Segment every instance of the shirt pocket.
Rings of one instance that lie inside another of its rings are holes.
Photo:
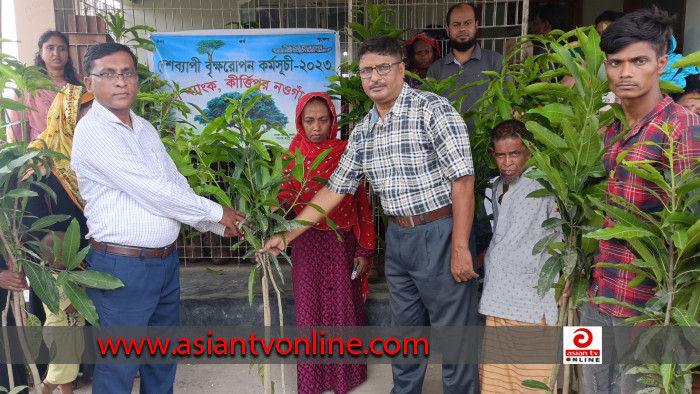
[[[158,173],[162,173],[168,170],[170,160],[167,152],[162,144],[163,143],[156,143],[149,141],[149,143],[144,144],[145,153],[144,156],[148,158],[148,164],[153,171],[157,171]]]

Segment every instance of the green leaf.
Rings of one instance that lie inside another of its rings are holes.
[[[207,266],[206,271],[210,274],[219,275],[223,275],[223,273],[222,271],[218,271],[208,267]]]
[[[282,284],[284,284],[285,280],[284,275],[281,269],[278,259],[274,254],[270,254],[270,257],[272,260],[280,278]],[[272,275],[272,273],[269,274]]]
[[[32,225],[29,231],[31,232],[46,228],[51,226],[56,223],[64,221],[71,217],[68,215],[52,215],[43,217],[36,220]]]
[[[3,199],[18,199],[26,197],[31,197],[38,196],[38,194],[32,190],[19,188],[20,189],[15,189],[11,190],[5,194],[2,198]]]
[[[90,249],[90,248],[91,247],[87,246],[74,255],[70,261],[66,263],[66,266],[68,270],[72,270],[78,267],[84,260]]]
[[[256,276],[257,270],[261,263],[257,263],[252,269],[249,276],[248,289],[248,297],[250,306],[254,305],[253,304],[254,296],[254,291],[256,280]]]
[[[577,265],[579,260],[578,255],[576,248],[568,244],[563,250],[561,255],[563,263],[562,267],[563,277],[568,278],[572,273]]]
[[[687,311],[679,308],[672,308],[671,314],[679,326],[696,327],[700,327],[697,320]]]
[[[579,307],[582,303],[583,299],[586,297],[589,285],[589,284],[586,278],[574,277],[573,281],[572,290],[572,299],[575,307]]]
[[[534,83],[524,87],[524,94],[549,94],[572,101],[575,96],[572,86],[564,86],[559,84],[549,83]]]
[[[40,327],[43,325],[40,319],[35,315],[31,313],[27,312],[27,318],[26,325],[30,327]]]
[[[70,280],[84,286],[92,288],[107,290],[113,290],[124,286],[121,280],[108,274],[96,271],[67,271]]]
[[[658,169],[649,164],[638,164],[633,162],[629,162],[624,159],[625,169],[628,171],[646,180],[662,187],[667,184],[663,177]],[[637,166],[633,165],[637,164]]]
[[[73,263],[74,261],[73,257],[76,255],[80,246],[81,237],[79,224],[75,218],[73,218],[66,231],[62,246],[62,257],[65,264],[67,264],[67,269],[70,270],[74,269],[82,260],[81,258],[75,266],[68,266],[69,263]]]
[[[688,235],[686,231],[682,230],[678,231],[677,231],[672,234],[672,240],[674,244],[678,250],[682,250],[687,246],[688,240]]]
[[[81,287],[70,281],[63,286],[63,290],[73,306],[84,318],[94,326],[99,326],[99,319],[94,305],[92,301]]]
[[[584,299],[597,304],[610,304],[627,308],[635,310],[643,314],[645,314],[648,312],[644,309],[631,304],[619,301],[618,300],[605,297],[593,297]]]
[[[256,237],[255,237],[253,233],[247,225],[244,225],[240,227],[243,231],[245,235],[245,238],[255,250],[260,250],[262,247],[261,241]]]
[[[685,248],[679,251],[678,257],[679,259],[683,257],[688,253],[692,252],[696,246],[700,243],[700,219],[692,226],[687,230],[687,243]]]
[[[293,178],[299,182],[302,182],[304,178],[304,157],[300,151],[297,147],[295,155],[295,164],[291,171]]]
[[[326,157],[332,150],[330,147],[319,154],[310,167],[310,170],[315,170],[323,161]]]
[[[637,275],[628,283],[627,288],[630,289],[635,288],[643,282],[643,280],[648,276],[644,275],[645,276],[639,275]]]
[[[556,238],[560,236],[558,233],[551,233],[553,234],[549,234],[538,241],[534,246],[532,252],[532,256],[537,255],[543,252],[548,244],[555,240]]]
[[[548,129],[538,123],[533,121],[526,122],[527,129],[532,132],[535,138],[549,148],[554,149],[562,149],[567,148],[566,144],[563,139]]]
[[[684,89],[678,85],[673,82],[661,80],[659,82],[659,86],[662,92],[667,93],[683,93]]]
[[[700,67],[700,51],[698,51],[683,57],[675,62],[669,67],[673,68],[684,68],[690,66],[696,66]]]
[[[633,215],[625,210],[618,207],[603,203],[598,199],[594,197],[589,197],[590,200],[595,206],[604,211],[611,217],[615,219],[622,225],[644,229],[651,232],[651,227],[646,223],[637,217]]]
[[[573,118],[574,114],[571,106],[564,104],[556,103],[552,103],[542,107],[534,108],[530,109],[527,113],[534,113],[539,114],[547,118],[553,124],[560,124],[565,117]]]
[[[527,195],[526,198],[535,198],[548,197],[553,195],[547,190],[545,189],[540,189],[532,192]]]
[[[544,221],[541,225],[542,229],[546,230],[559,229],[562,225],[567,223],[566,221],[560,218],[549,218]]]
[[[538,281],[537,290],[539,298],[542,298],[548,293],[552,286],[554,279],[560,272],[563,266],[564,262],[561,255],[554,255],[549,258],[542,267]]]
[[[655,235],[649,231],[634,227],[616,224],[614,227],[602,229],[583,235],[584,237],[602,240],[609,240],[615,238],[622,239],[646,237],[654,237]]]
[[[673,382],[674,378],[673,372],[674,364],[661,364],[660,369],[662,378],[663,386],[666,392],[670,392],[670,386]]]
[[[688,306],[687,312],[690,319],[697,322],[700,318],[700,283],[695,283],[689,290],[691,293],[691,297],[689,301]]]
[[[612,268],[626,271],[634,273],[641,276],[648,276],[648,274],[642,270],[630,264],[618,263],[614,263],[600,262],[602,263],[597,263],[593,265],[593,267],[600,268]]]
[[[42,301],[52,313],[59,314],[59,294],[52,275],[46,268],[34,263],[26,261],[22,263],[22,267],[31,284],[33,289]]]
[[[257,140],[248,140],[248,141],[252,146],[257,153],[265,160],[271,160],[271,158],[267,150],[263,144],[263,143]]]
[[[272,232],[275,233],[290,231],[295,229],[309,225],[308,222],[304,222],[300,221],[282,219],[284,220],[277,220],[273,228]]]
[[[548,385],[540,381],[532,380],[524,380],[522,383],[523,386],[534,389],[544,390],[548,392],[549,393],[551,393],[551,390],[550,390]]]

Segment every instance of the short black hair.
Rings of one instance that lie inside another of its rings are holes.
[[[403,55],[401,47],[397,39],[387,36],[376,36],[378,37],[373,37],[363,42],[358,49],[358,62],[365,54],[370,53],[387,56],[391,56],[401,60]]]
[[[648,42],[656,51],[658,57],[662,57],[666,53],[673,31],[674,16],[671,16],[666,12],[655,7],[651,9],[643,9],[624,15],[617,20],[602,33],[600,45],[601,50],[607,54],[616,54],[626,46],[640,42]]]
[[[565,26],[565,16],[566,18],[565,10],[563,6],[559,4],[544,4],[536,8],[533,14],[533,20],[537,15],[542,22],[548,22],[551,26],[553,30],[563,30]]]
[[[138,63],[135,55],[128,46],[122,44],[111,42],[103,43],[88,47],[83,58],[83,69],[87,76],[91,74],[95,61],[109,55],[119,52],[125,52],[129,54],[133,60],[135,71],[138,67]]]
[[[670,94],[671,98],[676,102],[680,101],[684,96],[691,94],[700,94],[700,90],[696,88],[687,88],[681,93],[676,93]]]
[[[610,10],[606,10],[601,13],[595,20],[594,25],[596,25],[601,22],[603,21],[607,21],[614,22],[625,14],[622,12]]]
[[[448,28],[450,23],[451,14],[455,9],[463,6],[467,6],[471,7],[473,11],[475,16],[475,20],[478,20],[477,11],[476,7],[472,4],[468,3],[459,3],[451,6],[448,10],[446,16],[446,21]]]
[[[501,140],[514,138],[515,139],[521,139],[531,142],[533,141],[533,135],[526,127],[524,123],[518,120],[512,119],[510,120],[505,120],[494,127],[491,132],[491,146],[493,147],[494,143]]]

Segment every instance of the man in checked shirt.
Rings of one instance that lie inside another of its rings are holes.
[[[463,119],[444,97],[410,88],[404,81],[404,69],[401,47],[394,38],[377,37],[365,41],[359,49],[359,72],[364,90],[374,103],[372,110],[354,129],[338,166],[325,187],[319,191],[311,202],[329,212],[348,194],[353,194],[365,176],[381,199],[382,207],[391,219],[387,230],[385,271],[390,294],[390,305],[393,324],[397,326],[468,326],[477,324],[477,275],[474,270],[473,258],[475,246],[469,242],[474,210],[474,175],[468,134]],[[477,365],[443,364],[443,393],[478,393]],[[393,393],[421,393],[426,364],[393,364],[392,368],[394,381]],[[262,251],[284,249],[288,243],[306,230],[308,226],[276,235],[268,241]],[[315,223],[324,217],[314,209],[307,207],[296,219]]]
[[[679,144],[674,169],[678,172],[689,167],[700,154],[700,118],[674,102],[659,89],[659,80],[668,62],[667,47],[672,34],[672,20],[665,12],[657,10],[641,10],[623,16],[603,32],[600,45],[607,57],[605,63],[610,89],[619,98],[630,129],[624,137],[614,142],[615,138],[626,131],[620,120],[616,120],[605,132],[605,144],[610,147],[604,157],[604,164],[608,173],[607,194],[618,196],[636,205],[640,210],[650,213],[662,211],[661,203],[647,189],[662,194],[656,185],[625,170],[615,162],[621,152],[629,150],[626,160],[648,160],[652,162],[666,162],[658,145],[633,145],[647,141],[663,144],[669,140],[660,128],[667,123],[673,128],[673,137]],[[604,296],[642,308],[655,293],[655,283],[647,278],[636,287],[627,288],[636,275],[631,272],[609,268],[593,268],[592,283],[588,293],[589,297]],[[587,365],[583,367],[585,393],[632,393],[643,387],[637,380],[639,376],[621,373],[619,364]],[[638,315],[635,310],[611,304],[584,303],[581,308],[581,326],[613,326],[630,317]],[[595,262],[630,264],[636,259],[624,241],[617,239],[599,241],[599,250],[595,256]],[[608,339],[619,347],[629,341],[621,334]],[[614,358],[622,355],[614,348],[610,348]],[[606,218],[606,227],[610,225],[610,218]],[[613,204],[609,195],[606,202]]]

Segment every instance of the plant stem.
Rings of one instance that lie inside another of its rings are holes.
[[[272,281],[273,287],[276,293],[278,305],[278,312],[280,331],[280,337],[284,336],[283,310],[282,307],[281,293],[279,289],[271,269],[271,267],[268,267],[268,271],[270,272],[270,280]],[[286,393],[285,374],[285,363],[280,364],[281,370],[281,381],[282,393],[284,394]]]
[[[563,394],[568,394],[570,389],[571,373],[572,367],[571,363],[564,366],[564,377],[563,390]],[[567,298],[569,299],[562,303],[564,304],[567,311],[567,326],[573,325],[573,315],[572,311],[573,307],[573,302],[572,298]],[[569,282],[569,280],[566,281]]]
[[[269,296],[269,283],[268,279],[269,273],[269,256],[263,254],[261,257],[262,261],[261,266],[263,270],[261,285],[262,289],[264,313],[264,327],[271,327],[270,299]],[[263,367],[263,378],[264,394],[272,394],[271,371],[270,364],[266,363]],[[269,340],[267,331],[266,333],[266,339]]]
[[[11,294],[9,291],[7,294],[7,298],[5,303],[5,307],[2,312],[2,327],[7,327],[7,314],[9,309],[10,303],[10,298]],[[3,330],[3,337],[5,354],[8,361],[10,358],[9,339],[7,330]],[[12,369],[12,364],[8,362],[6,365],[9,381],[9,385],[8,390],[14,388],[14,377]]]
[[[557,363],[553,365],[549,383],[549,388],[553,391],[556,385],[557,378],[561,364]],[[560,307],[557,325],[559,327],[563,327],[565,321],[568,321],[568,316],[570,313],[569,308],[565,307]],[[573,281],[573,274],[565,282],[564,290],[568,289],[571,285]],[[563,305],[567,305],[570,298],[563,294],[561,299]],[[559,338],[558,341],[561,342],[561,336],[562,335],[558,334]]]
[[[665,315],[664,326],[669,326],[670,322],[671,314],[675,291],[674,276],[674,272],[676,264],[676,252],[675,247],[672,241],[671,242],[667,242],[668,246],[669,263],[668,282],[667,292],[668,296],[666,312]]]

